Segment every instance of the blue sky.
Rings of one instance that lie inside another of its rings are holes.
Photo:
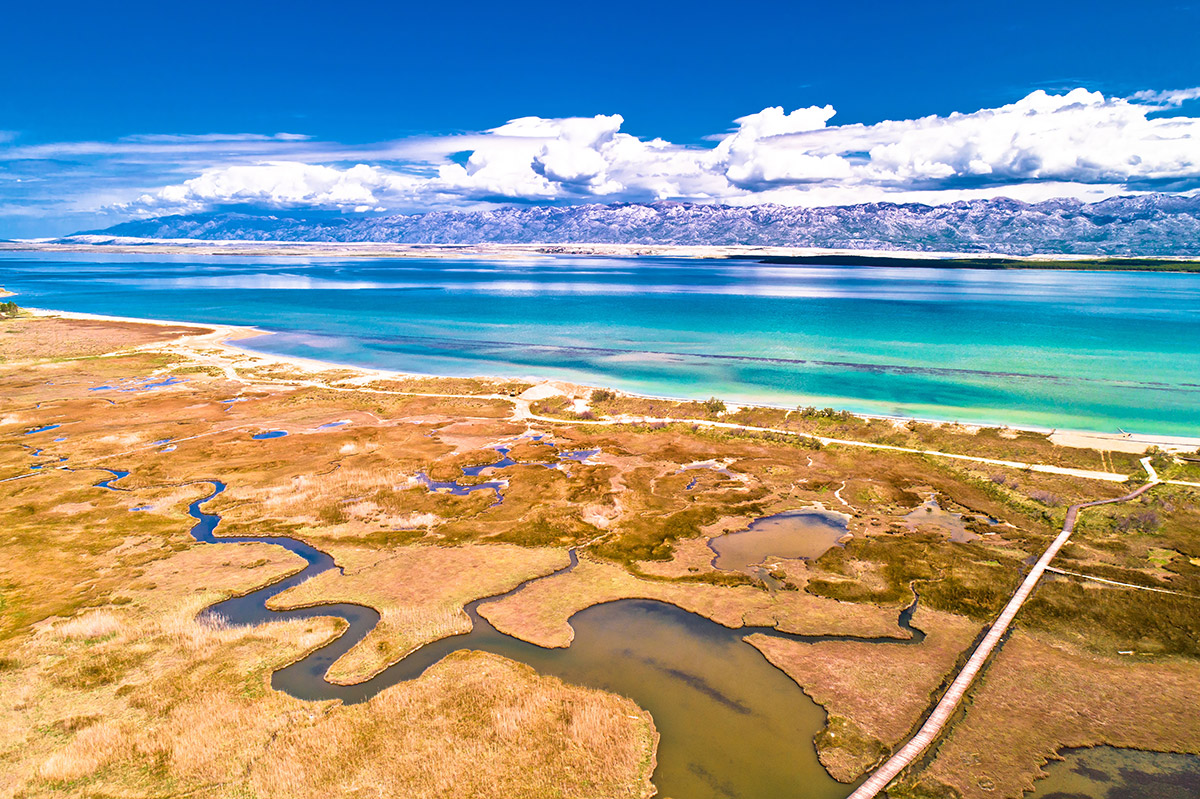
[[[597,202],[656,199],[817,204],[892,198],[928,201],[1005,193],[1031,200],[1060,194],[1091,199],[1127,191],[1190,191],[1200,184],[1200,141],[1189,122],[1200,110],[1189,89],[1200,86],[1200,4],[1187,2],[831,3],[771,2],[661,4],[610,0],[596,3],[230,3],[12,4],[3,12],[6,34],[0,53],[0,236],[51,235],[153,213],[188,211],[243,201],[266,206],[407,212],[429,207],[482,207],[495,202]],[[1006,138],[1024,138],[1017,150],[1000,146]]]

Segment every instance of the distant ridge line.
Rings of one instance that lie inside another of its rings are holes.
[[[418,214],[372,215],[242,208],[125,222],[87,235],[220,241],[428,244],[439,245],[519,244],[563,245],[594,244],[797,247],[863,251],[882,250],[971,254],[1187,257],[1200,257],[1200,195],[1151,194],[1112,198],[1091,204],[1067,198],[1029,204],[1005,198],[956,202],[943,205],[876,203],[818,208],[799,208],[774,205],[735,206],[669,202],[638,204],[506,207],[476,211],[432,211]]]

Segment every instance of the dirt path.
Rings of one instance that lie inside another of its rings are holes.
[[[732,429],[788,435],[816,441],[822,444],[901,452],[989,465],[1110,482],[1124,482],[1130,476],[1118,473],[1005,460],[854,440],[831,438],[784,428],[762,427],[703,419],[678,419],[663,417],[622,417],[582,422],[534,414],[531,408],[531,401],[502,394],[460,394],[379,389],[362,386],[337,386],[318,380],[301,378],[277,381],[245,377],[238,372],[238,365],[219,355],[201,350],[200,345],[272,362],[278,362],[307,369],[315,365],[332,366],[302,359],[259,355],[243,350],[230,343],[231,338],[238,335],[245,336],[251,329],[205,326],[214,328],[211,333],[188,337],[178,342],[148,344],[135,349],[150,351],[169,351],[198,363],[219,368],[227,379],[245,384],[293,388],[310,387],[349,393],[361,393],[455,399],[499,400],[513,403],[512,421],[529,425],[536,422],[545,424],[617,426],[631,424],[678,423],[718,429]],[[389,376],[385,372],[348,367],[364,373],[364,377]],[[1200,484],[1177,480],[1161,480],[1168,484],[1196,487]],[[60,314],[67,317],[105,318],[82,314]],[[1143,459],[1155,482],[1160,482],[1152,467]],[[0,480],[0,482],[32,476],[21,474]],[[212,435],[219,430],[200,435]]]
[[[264,332],[252,327],[203,323],[187,323],[196,328],[207,328],[210,332],[165,343],[157,342],[139,346],[134,350],[171,352],[202,364],[220,369],[227,379],[248,384],[277,385],[295,388],[308,386],[338,391],[464,399],[487,399],[513,402],[513,421],[523,423],[580,424],[579,421],[538,415],[532,412],[531,401],[502,394],[470,395],[429,392],[410,392],[354,386],[335,386],[322,381],[302,378],[278,381],[248,378],[239,374],[236,358],[250,358],[258,365],[276,363],[307,371],[335,368],[357,371],[361,379],[383,379],[404,376],[390,371],[335,364],[300,357],[272,355],[239,348],[236,339],[260,335]],[[782,428],[762,427],[703,419],[683,419],[624,416],[612,419],[587,421],[583,424],[608,426],[641,423],[680,423],[722,429],[733,429],[789,435],[834,445],[901,452],[1024,470],[1111,482],[1123,482],[1130,476],[1117,473],[988,458],[915,448],[852,440],[831,438]],[[183,323],[36,309],[27,309],[37,316],[135,322],[158,325],[179,325]],[[1200,488],[1200,483],[1164,479],[1169,484]],[[222,357],[219,351],[229,354],[231,358]],[[1099,441],[1100,434],[1090,434]],[[1089,445],[1099,448],[1099,442]]]
[[[559,425],[616,426],[632,424],[676,423],[720,429],[730,429],[780,434],[813,440],[822,444],[901,452],[997,466],[1111,482],[1124,482],[1129,476],[1116,473],[989,458],[853,440],[832,438],[781,428],[763,427],[701,419],[679,419],[663,417],[623,417],[583,422],[539,415],[532,412],[530,401],[502,394],[460,394],[377,389],[360,386],[336,386],[321,381],[301,378],[279,381],[248,378],[239,374],[236,367],[188,347],[149,345],[140,349],[153,350],[169,350],[205,364],[221,368],[229,379],[249,385],[276,385],[289,388],[309,387],[342,392],[455,399],[498,400],[513,403],[512,421],[529,425],[534,422]],[[1169,480],[1161,482],[1200,487],[1200,485],[1182,481]],[[215,333],[191,338],[202,339],[207,343]],[[220,340],[218,345],[228,349],[237,349]],[[24,475],[6,479],[21,479]],[[213,435],[214,431],[200,435]]]
[[[831,438],[782,428],[762,427],[701,419],[687,419],[651,417],[622,417],[614,419],[581,422],[537,415],[530,410],[528,401],[516,399],[517,408],[514,414],[514,421],[536,421],[544,423],[586,425],[613,425],[659,423],[674,423],[714,428],[783,434],[817,441],[823,445],[834,445],[903,452],[1053,474],[1113,482],[1124,482],[1129,476],[1124,474],[988,458],[854,440]]]
[[[1173,595],[1180,596],[1193,596],[1181,592],[1155,587],[1117,581],[1073,571],[1047,566],[1046,571],[1060,575],[1074,577],[1090,581],[1126,588]]]
[[[847,798],[850,799],[871,799],[883,791],[890,782],[916,759],[941,733],[950,717],[988,659],[1007,631],[1017,613],[1032,592],[1051,561],[1070,538],[1080,510],[1104,504],[1125,502],[1136,498],[1160,482],[1147,457],[1142,462],[1151,478],[1150,482],[1122,497],[1076,504],[1068,509],[1062,530],[1034,566],[954,680],[925,723],[911,739]]]

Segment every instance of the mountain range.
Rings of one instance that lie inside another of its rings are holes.
[[[813,208],[774,205],[740,206],[668,202],[636,204],[507,207],[476,211],[436,211],[407,215],[280,214],[267,211],[227,210],[129,221],[89,234],[164,239],[404,243],[409,244],[643,244],[788,246],[843,249],[1005,253],[1017,255],[1050,254],[1165,256],[1200,256],[1200,195],[1149,194],[1111,198],[1091,204],[1067,198],[1030,204],[1006,198],[965,201],[936,205],[879,203]]]

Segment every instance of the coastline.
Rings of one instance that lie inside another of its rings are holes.
[[[264,365],[276,364],[311,372],[335,370],[355,372],[357,381],[423,378],[446,378],[441,375],[381,369],[299,356],[279,355],[232,343],[272,334],[271,331],[252,326],[129,317],[39,308],[24,308],[35,316],[179,327],[184,326],[208,329],[211,333],[186,338],[174,345],[187,348],[196,356],[201,355],[188,345],[200,342],[264,361]],[[953,425],[971,432],[993,427],[1015,431],[1046,434],[1052,443],[1067,447],[1141,454],[1152,445],[1173,454],[1200,450],[1200,437],[1175,436],[1143,433],[1123,434],[1084,430],[1054,429],[1027,425],[964,423],[910,416],[880,415],[848,412],[859,419],[888,421],[898,425],[913,422],[935,425]],[[472,379],[499,381],[518,379],[535,384],[535,390],[541,387],[542,397],[568,393],[588,394],[595,389],[615,390],[610,387],[578,383],[540,376],[518,378],[489,375],[472,375]],[[633,398],[680,402],[696,401],[690,398],[645,394],[616,389],[619,394]],[[730,403],[732,408],[756,408],[793,410],[792,406],[755,402]]]
[[[568,255],[604,257],[666,257],[705,260],[764,260],[772,264],[801,266],[829,258],[842,265],[908,267],[942,266],[946,268],[989,269],[1040,269],[1094,271],[1138,271],[1200,273],[1200,259],[1193,256],[1124,257],[1071,254],[1018,255],[1009,253],[824,248],[779,246],[571,243],[508,244],[496,243],[462,244],[409,244],[397,243],[176,239],[156,239],[94,235],[81,235],[58,238],[0,241],[0,252],[86,253],[260,257],[405,258],[469,258],[519,259]]]

